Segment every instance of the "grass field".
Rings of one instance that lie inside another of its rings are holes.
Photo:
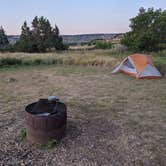
[[[123,74],[112,75],[111,70],[112,66],[119,62],[124,55],[118,57],[110,56],[110,51],[98,52],[91,52],[91,58],[107,58],[110,60],[109,65],[104,64],[102,66],[63,64],[52,65],[24,66],[14,66],[9,68],[5,67],[0,69],[0,165],[73,165],[77,166],[79,165],[86,166],[104,165],[108,166],[113,165],[152,165],[157,166],[165,165],[166,161],[166,125],[165,121],[166,117],[166,77],[159,80],[136,80]],[[42,150],[30,145],[19,137],[19,132],[24,126],[24,107],[29,103],[40,98],[46,97],[49,95],[56,95],[67,104],[68,110],[68,127],[66,136],[55,149]],[[9,57],[24,58],[22,59],[45,57],[45,55],[23,54],[10,54]],[[87,52],[82,53],[74,52],[72,54],[68,53],[58,54],[58,57],[67,58],[68,55],[75,58],[79,53],[79,58],[88,58]],[[54,55],[46,55],[51,57]]]
[[[94,50],[88,51],[82,50],[84,51],[70,51],[55,53],[37,54],[17,53],[9,53],[0,54],[0,66],[5,67],[3,66],[20,65],[50,65],[54,64],[69,65],[81,65],[88,66],[86,65],[97,66],[112,66],[113,64],[115,65],[119,63],[119,60],[118,55],[116,58],[111,55],[110,52],[111,51]],[[126,56],[126,53],[123,53],[123,55],[119,54],[122,59],[122,56]]]
[[[113,68],[119,64],[122,60],[123,59],[129,55],[133,53],[132,52],[121,50],[115,49],[112,49],[108,50],[77,50],[73,51],[73,50],[61,52],[53,53],[38,54],[18,53],[0,53],[0,66],[1,68],[5,67],[16,66],[27,66],[46,65],[68,65],[97,66],[106,66],[112,68]],[[154,62],[154,63],[163,75],[165,75],[166,71],[166,52],[165,50],[157,53],[153,52],[147,54],[150,54]]]

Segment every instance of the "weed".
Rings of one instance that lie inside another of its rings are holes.
[[[27,129],[23,128],[19,131],[19,138],[20,136],[23,140],[26,136],[26,130]]]
[[[54,139],[49,141],[47,142],[49,143],[43,144],[39,144],[35,145],[37,146],[37,148],[45,150],[54,148],[58,143],[58,141]]]

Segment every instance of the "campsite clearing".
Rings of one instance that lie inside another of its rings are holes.
[[[128,76],[122,74],[112,75],[109,67],[105,67],[63,66],[55,66],[31,66],[3,69],[0,70],[0,158],[0,165],[56,165],[81,165],[85,166],[102,165],[154,165],[154,166],[166,164],[166,125],[165,121],[166,117],[166,78],[155,80],[136,80]],[[24,126],[24,107],[31,102],[39,98],[48,96],[49,95],[56,95],[67,104],[68,110],[68,127],[66,136],[55,148],[51,149],[42,150],[28,144],[26,140],[22,140],[19,136],[19,132]]]

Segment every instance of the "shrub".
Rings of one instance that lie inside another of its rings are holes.
[[[33,65],[33,60],[22,60],[22,65]]]
[[[98,49],[111,49],[112,47],[112,43],[103,41],[97,41],[96,44],[95,48]]]
[[[43,63],[41,62],[44,60],[37,58],[39,59],[34,59],[32,63],[35,65],[39,65]]]
[[[0,47],[0,52],[15,52],[15,48],[12,44],[8,44],[2,47]]]
[[[4,58],[0,59],[0,66],[4,66],[17,65],[21,65],[22,64],[22,60],[21,59],[13,58]]]

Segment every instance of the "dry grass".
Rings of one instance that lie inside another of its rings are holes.
[[[24,67],[5,69],[0,70],[0,153],[0,165],[19,165],[23,164],[28,165],[60,165],[91,165],[89,166],[98,165],[164,165],[166,162],[166,140],[166,125],[165,121],[166,117],[166,78],[158,80],[137,80],[121,74],[115,75],[111,75],[111,70],[107,67],[99,68],[101,67],[61,66],[40,66],[36,67]],[[39,98],[48,96],[49,95],[56,95],[62,99],[67,105],[68,109],[68,131],[67,135],[55,149],[47,150],[41,150],[30,146],[27,142],[20,139],[17,133],[24,127],[23,112],[25,105]]]
[[[72,50],[62,52],[52,53],[38,54],[18,53],[0,53],[0,67],[9,66],[20,65],[18,66],[25,65],[54,65],[72,65],[93,66],[107,66],[111,68],[113,68],[119,64],[124,58],[131,54],[132,53],[126,50],[126,49],[119,45],[118,47],[114,47],[113,49],[109,50],[82,50],[70,51]],[[166,59],[165,54],[166,50],[155,53],[148,53],[152,55],[152,56],[154,63],[156,66],[160,71],[162,75],[165,75],[166,71]]]
[[[113,53],[108,50],[103,51],[103,50],[83,50],[81,51],[67,51],[55,53],[36,54],[20,53],[8,53],[0,54],[0,62],[5,59],[7,59],[7,61],[11,59],[17,59],[21,60],[21,64],[29,65],[38,64],[55,64],[74,65],[81,65],[88,66],[86,65],[97,66],[109,66],[113,67],[117,65],[121,61],[122,57],[127,56],[128,53],[127,52],[120,54],[117,55],[117,57],[113,51]],[[1,66],[1,62],[0,64]]]

